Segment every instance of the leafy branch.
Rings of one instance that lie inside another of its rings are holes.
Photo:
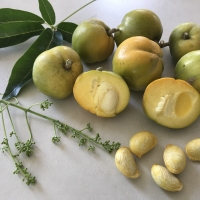
[[[60,142],[60,138],[57,134],[57,130],[66,135],[68,132],[72,132],[72,138],[76,138],[79,142],[79,146],[82,146],[88,144],[88,150],[95,151],[95,145],[101,147],[110,153],[114,150],[118,150],[121,144],[118,142],[114,142],[110,143],[110,139],[105,141],[103,143],[100,136],[98,132],[93,138],[85,133],[86,129],[90,132],[94,131],[93,130],[89,122],[84,129],[78,130],[68,125],[48,116],[32,110],[32,107],[39,105],[42,110],[48,109],[53,103],[46,100],[41,103],[37,103],[27,108],[21,106],[17,100],[15,103],[1,99],[0,102],[0,111],[2,118],[2,122],[4,134],[4,138],[2,144],[1,142],[3,152],[7,151],[10,155],[15,164],[16,168],[13,174],[22,174],[27,185],[34,184],[36,181],[35,177],[31,175],[18,158],[20,154],[24,152],[29,157],[33,152],[33,146],[35,143],[33,140],[33,134],[28,120],[27,113],[29,113],[52,122],[54,127],[54,135],[52,138],[52,142],[56,143]],[[13,121],[9,111],[9,107],[13,107],[20,110],[24,111],[27,125],[29,130],[30,138],[25,142],[21,142],[15,130]],[[10,133],[10,137],[15,136],[16,140],[15,147],[17,151],[17,154],[14,154],[11,149],[8,136],[5,125],[3,112],[7,111],[11,124],[12,128],[12,132]]]
[[[8,8],[4,8],[0,9],[0,48],[4,48],[10,46],[16,45],[20,43],[24,42],[34,36],[39,36],[28,49],[17,61],[13,67],[6,89],[2,98],[6,100],[17,96],[23,86],[32,79],[32,70],[33,64],[38,55],[47,50],[56,46],[63,45],[63,41],[71,43],[72,35],[74,31],[78,25],[72,22],[64,22],[69,18],[76,13],[96,0],[93,0],[80,8],[76,11],[71,14],[63,20],[57,24],[55,24],[56,20],[56,16],[54,10],[52,6],[48,0],[38,0],[40,13],[41,13],[42,17],[30,12]],[[42,25],[47,25],[47,28],[46,28]]]

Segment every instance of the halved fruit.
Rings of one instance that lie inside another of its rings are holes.
[[[160,78],[150,83],[147,87],[144,93],[143,98],[143,108],[148,117],[156,122],[161,125],[171,128],[183,128],[188,126],[194,122],[198,118],[200,111],[200,96],[197,90],[193,88],[190,84],[185,81],[181,80],[176,80],[173,78]]]
[[[128,104],[130,97],[130,92],[128,87],[125,81],[118,75],[112,72],[107,71],[95,70],[91,70],[83,73],[76,79],[73,90],[74,96],[79,105],[83,108],[98,116],[105,117],[113,117],[125,109]]]

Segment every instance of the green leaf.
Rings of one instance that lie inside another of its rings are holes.
[[[44,29],[42,25],[40,24],[44,23],[44,20],[40,17],[32,13],[20,10],[18,10],[7,8],[4,8],[0,9],[0,48],[6,47],[18,44],[23,42],[32,37],[40,34]]]
[[[38,0],[39,2],[39,8],[42,16],[46,22],[50,25],[54,25],[55,23],[55,14],[54,10],[52,6],[48,0]]]
[[[72,36],[74,31],[78,25],[74,23],[70,22],[63,22],[58,25],[58,30],[62,33],[63,37],[64,40],[70,43],[71,43],[72,39]]]
[[[40,35],[44,28],[40,23],[30,22],[11,22],[9,23],[4,23],[0,24],[0,48],[11,46],[21,43],[36,35]]]
[[[32,70],[35,59],[44,51],[56,46],[61,45],[62,45],[63,40],[62,35],[60,32],[56,31],[52,31],[51,29],[47,28],[41,34],[38,38],[24,54],[15,64],[12,70],[7,87],[3,96],[3,99],[8,99],[17,96],[21,89],[26,83],[32,79]]]
[[[31,22],[42,23],[40,24],[44,23],[44,20],[40,17],[36,15],[33,13],[25,11],[19,10],[8,8],[4,8],[0,9],[0,25],[1,23],[18,22]]]

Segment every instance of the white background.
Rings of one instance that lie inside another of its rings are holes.
[[[72,139],[70,133],[66,136],[61,135],[61,142],[57,146],[50,141],[53,136],[53,126],[49,122],[34,116],[29,115],[30,123],[33,131],[34,139],[36,143],[33,155],[29,158],[22,156],[20,157],[24,164],[37,179],[37,184],[33,186],[27,186],[22,180],[21,176],[12,174],[15,167],[10,157],[5,153],[0,153],[0,186],[1,190],[0,199],[39,200],[52,200],[56,199],[61,200],[102,200],[113,199],[117,200],[130,199],[174,199],[189,200],[198,199],[200,194],[199,186],[200,184],[200,164],[187,160],[186,170],[177,176],[184,185],[182,191],[173,193],[165,191],[156,185],[151,176],[150,171],[152,164],[159,164],[164,165],[162,157],[164,149],[167,144],[173,144],[177,145],[184,150],[187,143],[193,139],[199,137],[200,123],[200,118],[187,128],[176,130],[163,127],[150,120],[144,113],[142,107],[142,100],[143,92],[131,92],[131,98],[129,104],[125,110],[114,118],[100,118],[82,109],[77,103],[72,95],[64,100],[57,100],[49,98],[38,91],[31,80],[22,90],[17,98],[23,106],[28,107],[32,104],[37,102],[41,102],[48,99],[54,103],[52,107],[44,113],[37,108],[34,109],[70,125],[78,129],[84,128],[88,122],[94,129],[93,135],[98,132],[101,136],[103,140],[119,141],[124,146],[128,146],[130,138],[137,132],[146,130],[151,132],[156,135],[158,142],[155,148],[141,158],[135,158],[141,175],[138,179],[132,180],[127,178],[120,173],[115,166],[114,159],[115,153],[109,154],[97,146],[95,152],[88,152],[86,147],[79,147],[76,139]],[[159,17],[163,26],[163,33],[162,40],[167,41],[172,30],[181,23],[186,22],[192,22],[199,23],[200,19],[199,10],[200,4],[198,0],[189,1],[187,0],[163,1],[157,0],[148,1],[142,0],[98,0],[71,17],[68,21],[73,22],[78,24],[87,19],[92,18],[97,18],[103,21],[112,28],[117,27],[126,13],[134,9],[144,8],[149,9],[156,13]],[[0,49],[0,92],[4,93],[12,68],[15,63],[29,47],[36,38],[34,37],[23,43],[12,47]],[[51,3],[55,10],[57,23],[89,1],[83,0],[82,1],[74,0],[63,1],[59,0],[50,0]],[[38,1],[34,0],[24,1],[0,0],[0,8],[11,8],[29,11],[39,15]],[[25,125],[25,119],[22,112],[11,108],[11,112],[20,138],[25,142],[28,138],[28,130]],[[168,47],[163,49],[163,58],[165,66],[163,77],[169,76],[173,77],[174,66]],[[84,65],[85,71],[101,66],[106,70],[112,70],[112,56],[104,62],[92,65]],[[2,125],[0,125],[0,141],[4,139]],[[8,122],[6,126],[10,126]]]

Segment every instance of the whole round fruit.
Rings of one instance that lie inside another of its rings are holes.
[[[148,117],[159,124],[169,128],[173,128],[177,129],[186,127],[190,125],[198,118],[200,111],[200,96],[197,90],[193,88],[190,84],[185,81],[181,80],[180,79],[176,80],[172,78],[160,78],[150,83],[147,87],[144,93],[143,98],[143,107],[144,111]]]
[[[112,53],[114,49],[114,40],[112,36],[109,32],[110,28],[103,22],[97,19],[91,19],[86,21],[85,21],[78,25],[74,32],[72,36],[72,47],[79,55],[80,56],[82,61],[86,63],[91,63],[100,62],[106,60]]]
[[[188,23],[183,23],[179,25],[176,27],[175,28],[170,35],[169,40],[169,46],[170,52],[175,63],[177,63],[179,59],[187,53],[192,51],[199,50],[200,50],[200,26],[194,23],[190,23],[192,22]]]
[[[128,38],[135,36],[143,36],[155,41],[159,42],[163,32],[163,28],[160,20],[158,16],[153,12],[149,10],[145,9],[137,9],[127,13],[123,18],[121,23],[118,27],[119,31],[115,32],[114,37],[117,45],[118,45]]]
[[[124,80],[118,75],[112,72],[107,71],[103,71],[100,69],[95,70],[91,70],[87,72],[82,73],[76,80],[73,90],[74,96],[79,105],[86,110],[101,117],[113,117],[124,110],[128,104],[130,97],[130,92],[128,87]]]
[[[73,91],[73,86],[77,77],[83,72],[83,67],[79,55],[71,48],[64,46],[57,46],[40,54],[36,59],[33,66],[33,71],[32,73],[33,81],[36,86],[40,91],[48,96],[59,99],[63,99],[69,96]]]
[[[180,59],[177,63],[175,68],[174,75],[175,79],[181,79],[186,81],[191,84],[194,88],[200,92],[200,64],[199,66],[200,60],[200,50],[195,50],[197,51],[194,51],[187,53],[182,57]]]
[[[115,52],[112,63],[113,67],[113,71],[123,77],[130,89],[138,91],[144,91],[148,84],[154,80],[159,78],[162,76],[163,68],[162,51],[157,43],[145,37],[141,36],[136,36],[127,39],[119,45]]]

